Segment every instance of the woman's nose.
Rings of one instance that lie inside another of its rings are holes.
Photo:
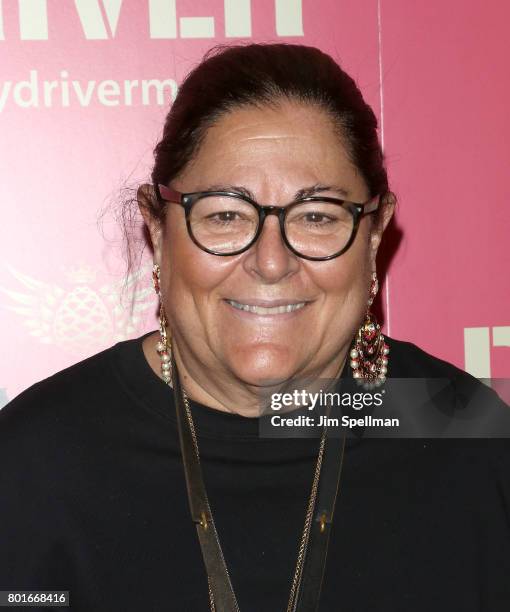
[[[299,267],[298,257],[289,250],[284,241],[280,228],[279,220],[277,214],[268,214],[264,220],[263,228],[256,242],[249,251],[245,261],[250,272],[257,274],[260,278],[269,283],[274,283],[297,271]]]

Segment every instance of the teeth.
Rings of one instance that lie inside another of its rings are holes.
[[[305,306],[305,302],[298,303],[285,305],[274,307],[270,307],[256,306],[244,304],[239,303],[233,300],[227,300],[229,304],[230,304],[235,308],[256,314],[263,315],[282,314],[295,311],[300,309]]]

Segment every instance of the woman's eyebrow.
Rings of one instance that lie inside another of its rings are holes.
[[[349,197],[349,192],[343,188],[335,185],[329,185],[317,184],[310,187],[299,190],[295,195],[295,199],[299,199],[301,198],[310,196],[327,191],[328,192],[332,191],[337,193],[343,197]]]
[[[216,184],[207,187],[207,188],[200,191],[218,191],[239,193],[253,200],[256,200],[253,194],[250,190],[245,187],[235,185],[227,184]]]
[[[294,196],[295,200],[310,196],[324,192],[336,192],[340,196],[345,198],[349,196],[349,192],[343,188],[338,186],[332,185],[315,184],[315,185],[298,190]],[[239,193],[255,201],[257,201],[253,193],[247,188],[242,186],[227,184],[217,184],[206,187],[208,188],[203,191],[222,191]]]

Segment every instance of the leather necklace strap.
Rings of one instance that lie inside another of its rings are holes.
[[[195,523],[205,565],[214,597],[217,612],[239,612],[239,608],[237,603],[213,520],[204,486],[201,466],[195,451],[194,441],[187,421],[181,385],[175,362],[172,355],[172,369],[173,391],[177,417],[181,449],[185,472],[190,509],[193,522]]]
[[[203,480],[202,472],[193,434],[187,420],[181,385],[173,356],[172,365],[173,392],[176,410],[180,441],[192,519],[195,524],[210,585],[213,593],[216,612],[239,612],[239,608],[234,592],[214,523]],[[341,473],[346,438],[334,438],[328,434],[332,429],[327,429],[326,434],[326,441],[313,518],[301,574],[294,599],[292,612],[317,612],[326,562],[328,545]]]

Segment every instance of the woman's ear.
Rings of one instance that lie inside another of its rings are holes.
[[[378,249],[381,242],[382,236],[394,213],[396,202],[396,197],[393,192],[389,191],[381,198],[379,216],[372,229],[370,237],[370,260],[373,265],[371,269],[375,269],[375,263]]]
[[[161,222],[154,216],[155,196],[154,189],[152,185],[146,183],[141,185],[137,191],[137,200],[140,211],[150,234],[154,252],[154,262],[161,262],[161,249],[162,231]]]

